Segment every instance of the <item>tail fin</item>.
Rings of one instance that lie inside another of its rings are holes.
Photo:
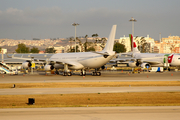
[[[170,54],[168,57],[168,63],[171,63],[173,58],[174,54]]]
[[[140,53],[140,52],[137,47],[135,41],[133,44],[133,52],[136,53]]]
[[[129,34],[131,47],[131,51],[134,53],[140,53],[140,52],[137,47],[136,43],[133,41],[133,37],[132,34]]]
[[[130,41],[131,51],[132,53],[133,51],[133,45],[134,41],[133,43],[133,38],[132,34],[129,34]]]
[[[108,40],[104,49],[103,48],[103,52],[109,52],[113,51],[114,43],[115,36],[116,32],[116,29],[117,25],[113,25],[109,36]]]

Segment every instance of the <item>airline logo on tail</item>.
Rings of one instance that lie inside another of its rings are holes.
[[[167,57],[167,61],[168,63],[172,63],[172,61],[174,54],[169,54],[171,55],[168,54],[163,55]],[[164,58],[164,63],[166,63],[166,58]]]
[[[133,48],[136,48],[137,47],[135,41],[134,44]]]
[[[172,55],[168,56],[168,63],[171,63],[174,55],[173,53]]]
[[[137,53],[141,53],[140,52],[137,47],[136,43],[134,42],[133,48],[133,52]]]
[[[130,45],[131,43],[130,47],[131,45],[131,51],[136,53],[140,53],[140,51],[138,49],[136,44],[133,40],[133,38],[132,34],[129,34],[130,40]]]

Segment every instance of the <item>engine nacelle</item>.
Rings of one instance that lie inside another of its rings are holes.
[[[129,67],[136,67],[137,66],[135,61],[130,61],[128,64]]]
[[[54,68],[57,69],[64,69],[64,65],[62,64],[54,64]]]
[[[141,68],[150,68],[151,67],[149,63],[142,63],[141,66]]]
[[[51,65],[47,64],[49,65],[45,65],[44,70],[45,68],[45,71],[53,70],[55,68],[53,67],[55,66]]]
[[[105,65],[101,66],[101,69],[104,70],[105,69]]]
[[[26,68],[24,69],[31,67],[32,65],[30,61],[26,61],[22,63],[22,68]]]

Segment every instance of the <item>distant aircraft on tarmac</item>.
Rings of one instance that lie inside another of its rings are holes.
[[[46,71],[56,69],[56,73],[58,69],[64,69],[63,75],[66,76],[66,75],[70,76],[73,74],[69,71],[72,70],[81,70],[81,75],[85,76],[86,74],[86,69],[92,68],[96,69],[94,70],[96,71],[91,74],[95,76],[100,76],[102,72],[98,72],[98,68],[99,68],[103,66],[112,59],[115,55],[115,51],[113,51],[114,42],[116,30],[116,25],[113,25],[111,31],[106,45],[104,49],[100,52],[86,52],[68,53],[59,53],[52,55],[48,61],[49,64],[46,64],[44,68],[45,68]],[[33,61],[42,61],[47,62],[44,60],[40,60],[33,58],[32,60],[30,59],[25,62],[23,62],[22,67],[27,68],[31,67]],[[13,57],[11,58],[18,59],[22,59],[24,58]]]
[[[136,67],[140,66],[142,68],[159,67],[163,67],[176,66],[180,66],[180,55],[176,54],[167,54],[151,53],[140,53],[140,52],[137,47],[135,41],[134,43],[132,39],[133,46],[132,44],[133,47],[132,52],[128,53],[121,53],[121,55],[128,55],[132,56],[131,58],[123,59],[120,57],[117,58],[113,60],[110,61],[113,62],[111,61],[118,62],[124,62],[129,63],[127,64],[131,67]],[[132,35],[130,35],[131,39],[133,38]],[[169,67],[168,70],[170,70]]]

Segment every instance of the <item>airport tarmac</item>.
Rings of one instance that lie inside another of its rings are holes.
[[[173,120],[179,120],[180,112],[180,106],[146,106],[142,107],[83,107],[51,108],[26,108],[0,109],[0,119],[7,120],[11,119],[16,120],[22,119],[31,120],[31,119],[36,120],[60,120],[58,119],[67,120],[80,120],[78,119],[87,120],[108,120],[110,119],[117,120],[121,119],[126,120],[168,120],[172,119]],[[120,72],[102,72],[102,76],[92,76],[89,74],[84,77],[77,75],[70,76],[54,75],[48,74],[47,76],[43,73],[31,75],[30,74],[12,75],[0,75],[0,83],[31,83],[54,82],[96,82],[100,81],[104,82],[117,81],[180,81],[180,72],[175,72],[153,73],[143,73],[129,74],[124,72],[118,71]],[[31,89],[23,88],[0,89],[0,95],[4,95],[29,94],[59,94],[82,93],[105,93],[110,92],[108,93],[127,92],[148,92],[163,91],[161,92],[170,91],[168,92],[175,91],[180,91],[180,86],[172,86],[166,87],[168,86],[158,87],[153,86],[151,87],[136,87],[130,86],[128,87],[101,87],[93,88],[95,87],[89,88],[29,88]]]
[[[139,120],[179,120],[180,112],[180,106],[148,106],[146,107],[81,107],[53,108],[22,108],[4,109],[0,109],[0,118],[3,120],[111,120]]]
[[[153,73],[149,72],[147,73],[143,73],[137,74],[139,73],[131,74],[123,71],[103,71],[101,75],[102,76],[92,76],[91,73],[87,73],[87,75],[83,77],[84,76],[80,76],[77,72],[75,75],[70,76],[54,75],[50,74],[46,75],[45,74],[44,72],[40,72],[33,74],[29,74],[11,75],[7,75],[1,74],[0,77],[0,83],[32,83],[51,82],[96,82],[100,81],[100,82],[119,81],[180,81],[180,72],[173,72]]]
[[[149,87],[135,87],[132,86],[128,87],[94,87],[76,88],[20,88],[4,89],[0,89],[0,95],[23,95],[40,94],[73,94],[90,93],[114,93],[131,92],[180,92],[180,86],[169,86],[153,87],[147,86]]]

